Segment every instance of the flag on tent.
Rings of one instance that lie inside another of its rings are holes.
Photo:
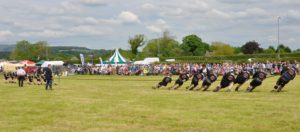
[[[100,63],[102,65],[103,65],[103,61],[101,57],[99,57]]]

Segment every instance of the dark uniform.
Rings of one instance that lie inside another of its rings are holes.
[[[295,78],[296,74],[296,72],[292,69],[287,70],[286,72],[282,73],[281,77],[279,78],[275,86],[274,87],[275,90],[273,91],[277,90],[277,92],[280,92],[287,83],[288,83]]]
[[[204,87],[203,91],[207,91],[207,90],[210,86],[211,84],[217,80],[217,76],[215,74],[211,73],[210,73],[207,75],[208,76],[203,79],[202,88]]]
[[[158,83],[159,84],[155,87],[152,88],[154,89],[159,88],[163,86],[167,86],[168,84],[172,82],[172,78],[169,76],[165,76],[167,77],[164,77],[162,81]]]
[[[9,77],[8,74],[4,73],[4,75],[3,73],[5,81],[8,81]]]
[[[179,87],[183,85],[183,83],[189,79],[188,75],[185,73],[181,74],[180,74],[178,79],[176,80],[175,84],[179,85]]]
[[[203,73],[196,73],[195,75],[194,73],[191,83],[191,85],[187,87],[188,90],[192,90],[196,87],[198,86],[200,80],[203,80],[204,76]]]
[[[247,90],[247,92],[252,92],[256,87],[261,85],[264,79],[265,80],[267,76],[267,74],[265,72],[259,71],[255,73],[252,78],[253,78],[253,79],[250,84],[250,85]]]
[[[47,68],[44,69],[44,74],[46,81],[46,88],[44,89],[48,90],[48,86],[52,91],[52,70],[51,69],[47,67]]]
[[[215,90],[214,91],[214,92],[218,92],[220,89],[228,87],[229,85],[234,83],[235,81],[235,77],[233,73],[231,72],[227,73],[223,76],[223,77],[221,81],[219,86],[217,86]]]
[[[38,85],[41,85],[42,84],[41,80],[41,76],[38,74],[33,77],[36,79]]]
[[[241,85],[243,85],[246,81],[250,79],[250,73],[247,71],[242,71],[241,74],[240,72],[236,78],[235,82],[233,83],[237,84],[239,85],[235,88],[235,91],[238,91]]]
[[[27,77],[30,85],[31,83],[32,85],[34,77],[32,75],[28,75],[28,77]]]
[[[175,90],[182,86],[184,82],[188,80],[189,78],[188,74],[186,73],[182,73],[178,76],[180,77],[178,78],[173,86],[169,88],[169,90],[173,88],[175,89],[173,90]]]

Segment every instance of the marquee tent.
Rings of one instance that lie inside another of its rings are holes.
[[[2,62],[1,65],[2,66],[4,71],[7,72],[15,72],[16,70],[16,65],[12,63],[8,62]]]
[[[119,49],[116,49],[114,54],[111,56],[107,62],[109,64],[127,64],[128,63],[124,57],[120,54]]]
[[[46,60],[41,60],[35,64],[38,66],[41,66],[45,61]]]
[[[19,63],[20,64],[23,66],[25,65],[28,66],[35,66],[37,64],[35,62],[27,60],[25,60]]]
[[[43,67],[48,67],[49,63],[51,66],[63,66],[64,62],[62,61],[44,61],[44,63],[40,66]]]
[[[148,64],[152,64],[156,62],[159,62],[159,58],[158,57],[155,57],[151,58],[145,58],[144,60],[140,61],[135,61],[134,64],[143,64],[144,65]]]

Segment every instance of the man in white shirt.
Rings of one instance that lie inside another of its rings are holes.
[[[24,69],[23,68],[19,68],[17,71],[17,75],[19,87],[23,87],[23,81],[24,83],[26,73]]]

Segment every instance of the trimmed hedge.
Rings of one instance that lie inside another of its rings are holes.
[[[263,54],[245,55],[240,55],[222,56],[190,56],[172,57],[161,57],[160,59],[164,61],[164,60],[169,59],[175,59],[176,61],[176,63],[187,63],[185,62],[194,63],[222,63],[226,62],[243,63],[248,62],[249,57],[250,58],[253,59],[254,62],[258,62],[275,61],[300,61],[300,53],[292,53],[288,54],[279,54],[280,58],[278,58],[278,54]]]

